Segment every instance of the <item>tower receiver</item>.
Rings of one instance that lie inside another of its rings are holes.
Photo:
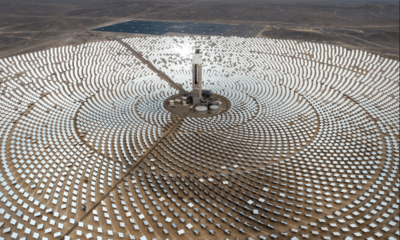
[[[192,74],[193,102],[196,105],[200,103],[200,100],[202,96],[202,52],[200,48],[199,47],[195,47],[194,55],[192,61]]]

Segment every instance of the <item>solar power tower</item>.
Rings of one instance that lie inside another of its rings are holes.
[[[197,105],[198,104],[200,103],[200,100],[202,96],[202,53],[200,48],[199,47],[195,47],[195,52],[192,61],[192,77],[193,97],[193,104]]]

